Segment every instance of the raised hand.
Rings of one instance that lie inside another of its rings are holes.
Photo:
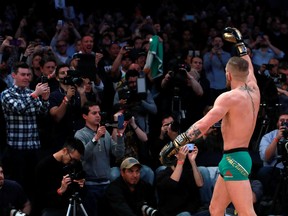
[[[239,56],[243,56],[247,54],[247,49],[243,41],[242,36],[239,30],[235,28],[231,27],[226,27],[223,32],[223,38],[224,40],[232,43],[235,44],[235,47]]]

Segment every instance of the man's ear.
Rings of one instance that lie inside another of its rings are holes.
[[[16,75],[18,75],[14,72],[12,72],[11,75],[14,80]]]
[[[230,81],[232,80],[232,78],[231,73],[227,72],[226,75],[226,79]]]

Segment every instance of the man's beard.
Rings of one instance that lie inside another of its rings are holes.
[[[229,91],[231,88],[231,82],[230,81],[226,79],[226,87]]]

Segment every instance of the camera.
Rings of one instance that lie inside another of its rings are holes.
[[[69,70],[67,71],[67,75],[62,81],[62,83],[66,85],[79,86],[83,83],[83,80],[81,76],[82,75],[80,71],[76,70]]]
[[[288,122],[284,122],[280,125],[285,127],[283,133],[282,131],[283,136],[284,137],[280,139],[277,144],[277,153],[278,157],[285,167],[288,167]]]
[[[144,202],[141,208],[143,214],[149,216],[157,216],[158,214],[158,210],[157,210],[153,208],[146,204],[148,203]]]
[[[181,63],[183,64],[178,64],[174,70],[169,72],[169,74],[173,83],[174,86],[180,87],[184,85],[186,85],[187,75],[187,71],[188,73],[191,69],[190,65],[185,63]]]
[[[134,49],[134,47],[130,46],[124,46],[124,48],[126,51],[130,51]]]
[[[19,210],[13,209],[10,211],[10,216],[26,216],[28,215],[24,213]]]
[[[64,169],[64,173],[68,174],[72,181],[75,180],[77,180],[84,179],[86,174],[85,173],[82,166],[81,162],[74,162],[76,163],[72,163],[67,165],[62,169]]]
[[[273,67],[276,65],[272,64],[264,64],[266,68],[266,70],[270,70],[274,68]]]
[[[48,83],[48,77],[46,76],[41,76],[41,83]]]

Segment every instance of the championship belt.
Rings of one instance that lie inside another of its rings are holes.
[[[171,140],[169,143],[164,146],[161,150],[159,155],[160,157],[159,159],[164,166],[170,166],[175,165],[175,163],[177,159],[175,155],[178,151],[178,150],[173,144]]]
[[[189,139],[185,132],[177,136],[173,142],[170,142],[163,147],[160,152],[160,160],[163,165],[168,166],[175,165],[175,161],[177,160],[176,156],[175,156],[180,148],[182,146],[188,143],[189,141]]]

